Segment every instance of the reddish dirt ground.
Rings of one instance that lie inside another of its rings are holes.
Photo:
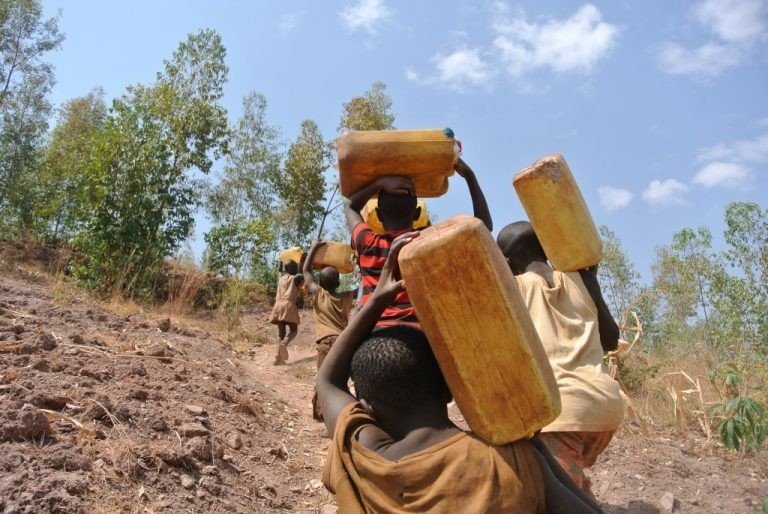
[[[222,336],[175,320],[138,313],[114,312],[87,299],[48,285],[47,276],[26,273],[0,277],[0,510],[9,513],[38,512],[336,512],[335,502],[319,481],[328,441],[319,437],[322,425],[312,420],[310,404],[315,371],[311,313],[303,310],[299,337],[291,344],[289,366],[272,366],[273,348],[269,344],[246,353],[235,352]],[[631,513],[674,512],[758,513],[768,492],[766,458],[735,455],[690,434],[686,439],[673,430],[651,427],[647,438],[628,421],[591,472],[594,490],[608,513]],[[247,330],[263,329],[266,315],[250,315],[243,320]]]

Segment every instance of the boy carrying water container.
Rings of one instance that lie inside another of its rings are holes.
[[[296,336],[299,322],[299,315],[297,305],[298,294],[304,278],[299,272],[298,264],[291,260],[285,263],[280,262],[280,271],[284,273],[278,278],[276,297],[269,321],[278,326],[277,350],[274,365],[284,365],[289,357],[287,346]]]
[[[351,246],[358,254],[362,292],[361,305],[365,305],[376,286],[380,274],[395,237],[413,230],[414,221],[418,219],[420,214],[413,182],[410,178],[401,176],[381,176],[344,199],[346,221],[351,234]],[[466,180],[473,203],[474,215],[483,221],[490,231],[492,228],[492,221],[485,197],[473,170],[460,158],[455,165],[456,172]],[[382,327],[405,323],[418,327],[418,322],[406,291],[402,290],[394,299],[393,303],[384,310],[376,326]],[[384,234],[377,234],[365,224],[360,213],[366,202],[378,193],[378,205],[376,212],[385,230]]]
[[[513,273],[554,372],[561,398],[562,410],[559,417],[543,429],[539,436],[563,468],[584,491],[591,495],[590,481],[584,472],[606,448],[623,419],[624,405],[617,382],[610,377],[603,361],[603,351],[612,351],[618,347],[619,330],[603,299],[594,268],[573,272],[560,272],[552,268],[530,223],[526,221],[519,221],[504,227],[497,236],[497,242]]]
[[[318,373],[317,388],[327,427],[333,437],[323,473],[323,482],[336,496],[340,513],[430,512],[435,513],[598,513],[600,508],[577,488],[536,439],[496,446],[458,428],[448,418],[447,404],[451,395],[423,332],[407,324],[374,330],[379,317],[405,287],[395,276],[399,250],[419,233],[406,232],[394,240],[370,298],[341,334]],[[347,384],[350,374],[355,384],[356,397],[348,393]]]
[[[317,351],[317,369],[319,370],[324,360],[338,336],[347,325],[350,312],[354,305],[354,301],[357,294],[356,290],[337,292],[340,282],[339,270],[331,266],[324,267],[319,273],[319,283],[315,281],[312,271],[313,264],[317,250],[323,243],[315,240],[310,249],[303,265],[303,275],[305,284],[312,296],[312,301],[315,323],[315,340]],[[317,398],[316,390],[312,398],[313,418],[319,421],[324,420]]]

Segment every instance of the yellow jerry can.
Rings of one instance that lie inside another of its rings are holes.
[[[400,269],[411,301],[454,398],[472,431],[482,438],[494,444],[502,444],[528,437],[554,420],[560,413],[560,395],[549,361],[508,265],[490,233],[480,220],[469,216],[456,216],[424,229],[416,239],[402,249],[399,258]]]
[[[366,203],[361,212],[364,221],[371,229],[380,234],[385,232],[383,225],[375,211],[378,204],[378,197],[373,197]],[[418,219],[414,221],[414,229],[420,229],[429,225],[430,221],[425,201],[421,199],[418,199],[417,204],[421,209]]]
[[[341,273],[350,273],[354,270],[355,262],[355,252],[350,246],[342,243],[334,242],[323,242],[317,249],[313,258],[312,264],[314,269],[321,269],[328,266],[334,267]]]
[[[344,196],[349,196],[378,177],[386,175],[398,175],[410,177],[414,182],[417,197],[439,197],[448,191],[448,177],[454,173],[453,168],[459,156],[459,149],[453,137],[446,135],[442,129],[421,130],[351,131],[344,134],[338,140],[338,155],[341,191]]]
[[[304,252],[301,248],[297,246],[298,247],[292,247],[284,250],[279,253],[279,259],[282,263],[286,263],[289,261],[293,261],[299,264],[304,253]]]
[[[513,184],[548,259],[555,268],[561,271],[575,271],[593,266],[602,260],[602,241],[585,201],[567,163],[561,154],[555,153],[546,156],[516,174],[513,179]]]

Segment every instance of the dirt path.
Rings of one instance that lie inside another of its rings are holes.
[[[0,512],[336,512],[334,501],[319,481],[328,441],[319,436],[321,425],[312,419],[310,402],[315,374],[311,313],[303,311],[299,337],[291,344],[289,366],[272,366],[274,346],[257,347],[249,354],[236,354],[221,336],[193,323],[104,307],[50,282],[44,275],[25,275],[21,278],[0,275]],[[759,512],[762,499],[768,495],[766,456],[747,458],[708,445],[698,436],[681,437],[678,432],[652,427],[648,438],[628,422],[592,471],[594,490],[610,513],[662,513],[670,500],[676,512],[733,513]],[[263,326],[264,315],[245,318],[246,329]]]
[[[593,489],[608,514],[644,514],[668,512],[667,506],[671,504],[675,512],[712,513],[746,513],[761,512],[763,498],[768,497],[768,460],[765,456],[761,458],[747,458],[727,452],[717,445],[708,444],[704,437],[694,434],[682,437],[678,431],[650,426],[648,438],[641,436],[638,424],[628,419],[609,447],[592,470]],[[304,310],[299,335],[292,345],[289,366],[279,367],[270,365],[274,349],[266,346],[257,350],[253,361],[247,366],[256,380],[269,385],[273,393],[283,399],[298,415],[299,430],[314,444],[327,448],[327,440],[315,442],[320,425],[311,419],[310,401],[315,371],[311,313]],[[451,417],[461,426],[465,426],[458,408],[451,407]],[[323,456],[321,452],[319,460],[310,462],[320,473]]]

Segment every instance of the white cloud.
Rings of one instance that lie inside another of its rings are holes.
[[[683,204],[684,202],[682,195],[688,190],[687,186],[673,179],[667,179],[663,181],[655,180],[651,182],[647,188],[642,194],[642,198],[651,205],[666,205]]]
[[[759,163],[768,162],[768,133],[759,136],[754,139],[737,141],[729,144],[721,143],[711,147],[700,150],[697,158],[700,161],[728,160],[743,163]]]
[[[768,40],[768,2],[764,0],[703,0],[695,6],[692,13],[693,17],[711,36],[708,41],[692,49],[688,49],[676,43],[669,42],[663,45],[659,53],[659,62],[662,69],[669,74],[683,74],[697,76],[717,76],[726,69],[743,63],[755,46]]]
[[[422,77],[409,67],[406,71],[406,78],[424,84],[434,84],[458,90],[465,90],[468,86],[479,87],[490,87],[494,74],[489,65],[482,57],[478,49],[461,49],[447,55],[437,54],[432,58],[436,70],[434,75],[427,77]]]
[[[527,22],[525,13],[519,9],[513,18],[507,18],[505,9],[496,8],[499,19],[493,24],[497,35],[494,41],[494,45],[500,53],[500,57],[511,75],[519,76],[534,68],[548,68],[557,72],[577,71],[590,72],[599,60],[605,57],[609,51],[615,44],[619,34],[618,27],[603,21],[601,12],[593,4],[585,4],[569,18],[562,20],[550,20],[543,23]]]
[[[723,70],[739,63],[741,58],[741,53],[737,47],[715,43],[708,43],[693,50],[689,50],[676,43],[667,43],[662,49],[659,56],[659,60],[663,70],[670,74],[716,76],[720,74]]]
[[[752,175],[750,170],[743,166],[738,164],[726,162],[712,162],[697,172],[692,181],[708,188],[718,186],[722,186],[732,188],[739,188],[744,186],[746,181],[750,179]]]
[[[630,191],[610,186],[603,186],[598,188],[598,192],[601,204],[609,211],[617,210],[628,206],[634,195]]]
[[[367,31],[371,34],[375,34],[377,25],[391,16],[391,12],[384,4],[382,0],[359,0],[359,1],[343,10],[340,15],[348,28],[352,30],[363,29]]]
[[[590,73],[615,45],[619,34],[619,27],[603,21],[602,14],[594,5],[586,3],[571,16],[564,19],[552,19],[540,22],[528,21],[525,12],[518,8],[514,13],[504,1],[495,1],[490,8],[493,16],[491,27],[495,36],[492,45],[486,48],[469,45],[469,36],[464,32],[455,34],[454,48],[458,48],[449,54],[437,53],[431,58],[435,69],[431,74],[425,76],[411,68],[406,69],[405,74],[408,79],[429,85],[446,86],[459,90],[475,87],[492,88],[499,69],[506,69],[521,90],[527,92],[540,92],[547,89],[546,85],[532,87],[523,75],[535,69],[546,69],[557,73],[576,72]]]
[[[750,44],[757,40],[765,37],[766,29],[766,14],[768,14],[768,3],[764,0],[705,0],[694,9],[694,14],[699,22],[713,32],[722,40],[730,43],[743,44]]]
[[[305,12],[301,10],[300,12],[288,13],[282,16],[278,25],[278,30],[283,37],[287,35],[296,28],[301,18],[304,16]]]

